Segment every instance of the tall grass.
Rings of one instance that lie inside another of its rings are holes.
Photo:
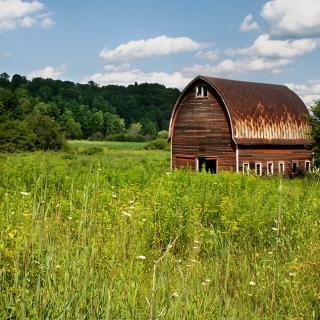
[[[320,189],[319,181],[311,178],[288,180],[276,178],[266,179],[226,172],[215,176],[203,173],[197,174],[186,171],[168,172],[168,154],[164,152],[129,150],[121,150],[92,155],[73,153],[38,152],[33,154],[0,155],[0,319],[269,319],[320,319],[320,244],[319,237]]]

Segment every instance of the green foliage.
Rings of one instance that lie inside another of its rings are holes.
[[[33,131],[29,129],[27,122],[18,120],[8,120],[0,123],[0,152],[4,152],[27,151],[33,151],[35,148],[36,139],[36,135]]]
[[[28,118],[44,116],[50,117],[62,130],[67,139],[106,139],[119,139],[123,141],[138,141],[151,140],[155,137],[158,130],[163,130],[167,128],[172,108],[179,94],[178,89],[168,89],[161,85],[155,84],[144,84],[125,87],[121,86],[108,86],[100,87],[92,82],[85,84],[77,84],[67,81],[37,78],[29,81],[24,77],[16,74],[10,79],[9,74],[3,73],[0,76],[0,118],[2,122],[8,120],[19,120],[24,121]],[[18,150],[18,146],[12,149]],[[15,140],[11,139],[10,144]]]
[[[163,139],[168,139],[168,135],[169,137],[168,132],[167,130],[162,130],[158,132],[158,138]]]
[[[312,126],[311,135],[314,141],[313,149],[314,151],[314,157],[315,165],[319,167],[320,165],[320,100],[317,100],[311,108],[311,124]]]
[[[72,143],[72,147],[83,148],[101,146],[104,150],[93,155],[85,155],[74,151],[1,155],[0,168],[0,268],[0,319],[249,319],[318,319],[320,315],[319,302],[320,252],[319,223],[320,201],[320,182],[313,178],[285,180],[276,177],[269,179],[231,173],[214,175],[184,171],[167,172],[169,153],[161,151],[129,150],[130,148],[117,151],[104,149],[107,144],[116,146],[120,143],[78,141]]]
[[[158,138],[158,139],[151,141],[146,145],[145,149],[150,150],[157,150],[155,149],[162,150],[169,150],[170,148],[170,144],[164,139]]]

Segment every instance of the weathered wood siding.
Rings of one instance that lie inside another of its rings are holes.
[[[204,82],[200,80],[192,85],[187,91],[177,107],[177,111],[173,120],[172,151],[172,167],[179,167],[190,166],[196,168],[196,157],[211,157],[217,159],[217,167],[218,171],[231,169],[236,170],[236,162],[235,147],[233,146],[231,129],[227,112],[222,102],[216,92]],[[208,98],[196,98],[196,85],[203,85],[208,87]]]
[[[267,171],[267,162],[273,162],[273,166],[274,174],[279,174],[279,162],[284,162],[285,170],[285,174],[291,174],[292,170],[292,165],[293,161],[298,162],[299,170],[304,170],[305,165],[305,161],[312,161],[312,152],[306,149],[302,146],[274,146],[269,148],[260,146],[248,147],[239,146],[239,172],[243,172],[243,163],[249,163],[250,167],[250,170],[255,170],[255,162],[261,162],[262,166],[262,171],[265,175]]]

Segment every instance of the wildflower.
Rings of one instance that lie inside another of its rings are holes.
[[[271,229],[274,231],[278,231],[278,229],[274,227]]]
[[[173,173],[171,172],[166,172],[167,175],[171,175]]]
[[[26,192],[21,192],[19,193],[23,196],[29,196],[30,193]]]
[[[133,204],[134,202],[135,201],[131,200],[130,199],[129,204]]]
[[[56,269],[61,269],[61,267],[58,263],[58,265],[56,265]]]
[[[124,211],[122,211],[122,214],[127,217],[131,217],[131,213]]]
[[[130,205],[132,206],[129,206],[129,209],[134,209],[134,206]]]
[[[193,241],[195,244],[199,244],[201,242],[199,240],[195,240]]]
[[[253,281],[251,281],[250,280],[249,285],[254,286],[257,284]]]
[[[175,261],[178,263],[182,263],[180,262],[183,260],[179,259]]]
[[[271,255],[274,253],[271,251],[269,251],[268,254]]]
[[[72,216],[68,216],[68,220],[72,220]]]
[[[180,297],[179,296],[179,295],[176,291],[174,292],[173,292],[171,296],[174,298]]]
[[[289,276],[294,277],[296,274],[294,272],[290,272],[289,275]]]
[[[136,257],[138,258],[136,259],[145,260],[146,260],[146,257],[144,255],[140,255]]]
[[[202,286],[206,287],[207,285],[208,287],[208,283],[206,282],[202,282]]]
[[[117,197],[116,193],[112,192],[112,196],[113,198],[117,198]]]
[[[210,283],[211,281],[211,279],[207,278],[205,280],[206,283]]]
[[[199,247],[198,246],[194,246],[193,249],[199,249]]]
[[[144,218],[141,220],[144,222],[147,220]]]
[[[249,295],[250,297],[254,295],[252,293],[248,293],[248,297]]]

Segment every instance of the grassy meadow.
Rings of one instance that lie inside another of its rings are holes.
[[[276,178],[260,178],[225,172],[218,175],[185,171],[169,172],[169,151],[143,151],[143,143],[73,142],[69,151],[10,154],[0,154],[0,319],[293,319],[320,319],[320,181],[315,176],[291,180]]]

